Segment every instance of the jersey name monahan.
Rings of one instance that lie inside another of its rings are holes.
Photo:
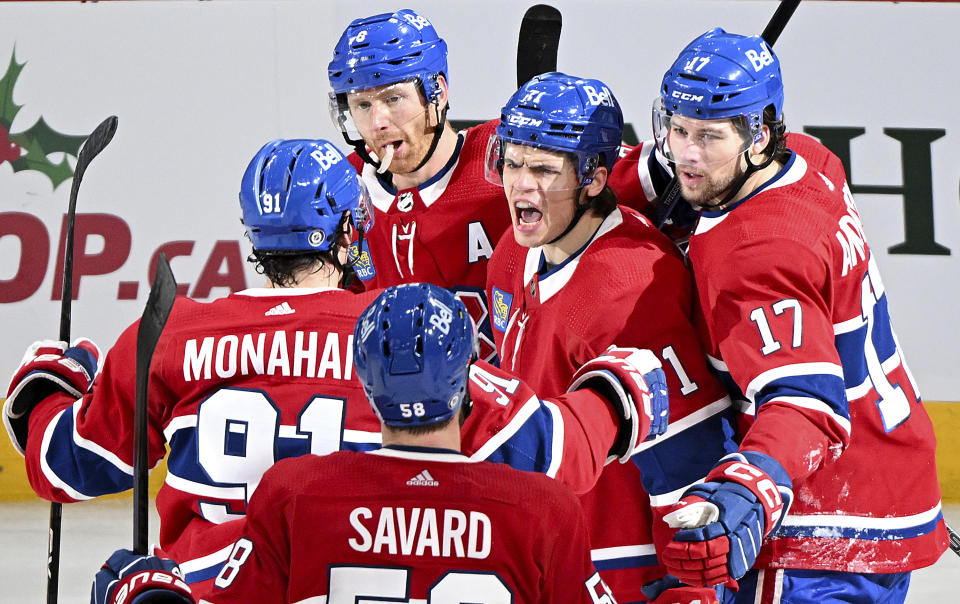
[[[350,525],[357,532],[357,537],[348,539],[349,546],[355,551],[379,554],[396,554],[422,556],[485,559],[490,555],[492,538],[490,518],[482,512],[451,509],[388,507],[380,508],[378,516],[368,507],[357,507],[352,510],[349,516]]]
[[[262,375],[347,380],[352,380],[353,336],[329,332],[279,330],[271,332],[251,333],[186,340],[183,353],[183,377],[186,382],[211,379],[225,379],[238,375]]]

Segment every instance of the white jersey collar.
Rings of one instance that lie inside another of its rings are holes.
[[[426,207],[430,207],[445,191],[459,162],[467,131],[461,131],[457,133],[459,139],[453,156],[439,173],[429,179],[423,184],[417,187],[421,199]],[[361,175],[370,195],[374,207],[382,212],[387,212],[394,203],[399,192],[390,189],[379,179],[374,166],[364,163]]]
[[[619,208],[615,208],[611,213],[607,215],[591,239],[580,249],[545,275],[541,276],[538,282],[540,303],[543,303],[562,289],[572,277],[581,258],[593,242],[623,223],[623,215]],[[525,261],[523,281],[525,288],[538,272],[544,260],[542,247],[528,248]]]
[[[700,235],[707,232],[718,225],[730,215],[732,211],[744,204],[763,192],[790,185],[795,183],[802,179],[807,173],[807,163],[803,158],[793,151],[791,157],[781,171],[746,197],[733,205],[720,211],[702,211],[693,235]]]

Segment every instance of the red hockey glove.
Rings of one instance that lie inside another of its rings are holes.
[[[78,338],[69,348],[65,342],[46,340],[34,342],[26,351],[19,367],[12,377],[3,411],[3,419],[15,447],[22,455],[26,449],[29,414],[38,403],[55,392],[64,392],[76,398],[83,396],[87,391],[96,374],[101,351],[90,339]]]
[[[96,575],[91,590],[91,604],[195,604],[190,588],[183,579],[180,569],[173,560],[151,556],[135,554],[129,550],[122,549],[114,552]]]
[[[725,456],[706,477],[705,482],[688,489],[680,502],[681,508],[665,516],[664,520],[672,527],[681,529],[661,553],[660,560],[670,574],[691,585],[731,584],[741,577],[753,566],[764,538],[778,528],[792,501],[792,481],[779,463],[773,458],[762,453],[746,451]]]
[[[600,356],[585,363],[573,376],[568,392],[584,388],[590,388],[605,397],[613,406],[620,420],[620,428],[614,444],[611,448],[608,463],[614,459],[624,463],[630,459],[635,448],[643,441],[652,439],[666,431],[669,415],[669,402],[665,375],[656,356],[649,350],[611,346]]]
[[[719,604],[719,598],[715,587],[694,587],[685,585],[669,574],[662,578],[643,585],[641,590],[651,604]]]

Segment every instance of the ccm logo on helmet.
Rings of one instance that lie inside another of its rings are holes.
[[[681,92],[674,90],[671,94],[672,97],[685,101],[701,102],[704,98],[702,95],[695,95],[688,93]]]
[[[543,122],[539,119],[517,115],[511,115],[507,117],[507,122],[512,125],[521,126],[541,126]]]
[[[314,149],[310,154],[311,158],[318,163],[325,170],[329,169],[329,167],[339,162],[342,158],[342,156],[336,148],[329,142],[326,143],[322,149]]]

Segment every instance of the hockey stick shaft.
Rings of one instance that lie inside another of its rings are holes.
[[[558,47],[562,26],[562,16],[557,8],[545,4],[539,4],[528,8],[522,20],[518,38],[517,55],[517,84],[518,88],[535,76],[544,73],[556,71]]]
[[[780,4],[771,18],[761,35],[763,39],[769,46],[773,46],[779,37],[795,11],[801,0],[781,0]]]
[[[70,343],[72,312],[73,283],[74,231],[77,198],[84,173],[92,160],[107,146],[114,136],[117,125],[117,116],[110,116],[98,125],[87,138],[77,157],[68,205],[66,230],[64,244],[64,256],[59,333],[59,340]],[[57,604],[58,592],[62,504],[53,502],[50,509],[48,537],[47,582],[47,604]]]
[[[133,549],[136,554],[146,555],[148,544],[148,507],[149,503],[148,484],[148,402],[150,366],[154,352],[172,308],[176,294],[176,282],[165,255],[160,254],[154,279],[138,328],[137,337],[136,386],[134,422],[134,501]]]
[[[761,36],[768,45],[772,47],[779,37],[795,11],[801,0],[782,0],[766,25]],[[681,199],[679,182],[675,174],[663,194],[659,206],[660,210],[655,217],[655,223],[658,229],[664,225]]]
[[[959,534],[945,522],[945,525],[948,532],[949,540],[949,546],[952,551],[960,557],[960,534]]]

